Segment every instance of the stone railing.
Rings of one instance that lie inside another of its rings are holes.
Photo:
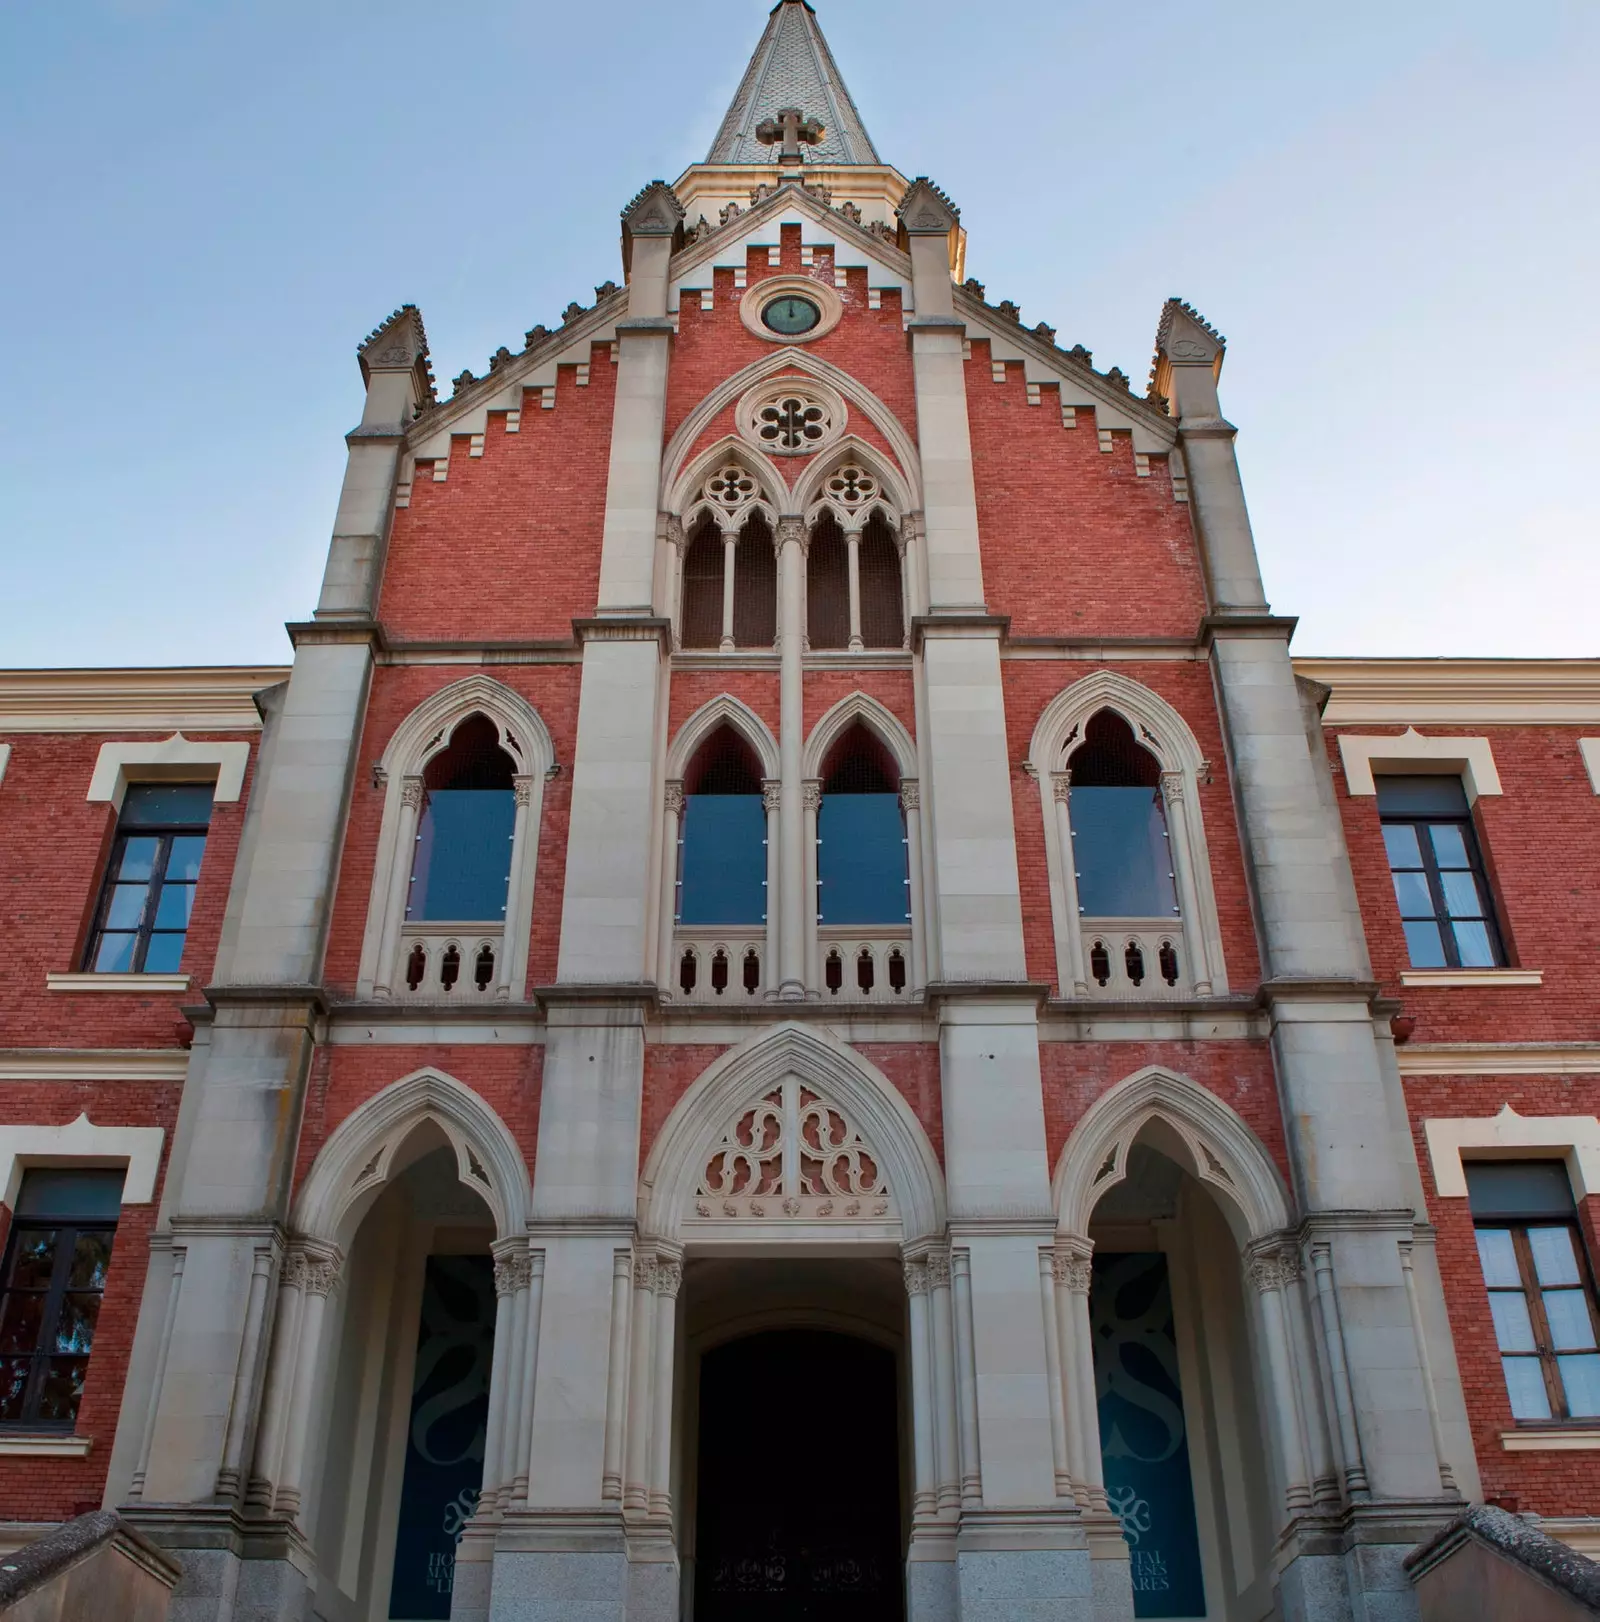
[[[911,949],[909,925],[880,926],[819,925],[818,930],[818,953],[820,965],[820,995],[823,1002],[887,1005],[910,1000],[911,991]]]
[[[769,989],[767,974],[767,940],[765,930],[730,931],[711,927],[678,927],[674,933],[674,953],[669,992],[675,1002],[701,1006],[753,1005],[763,1000]]]
[[[1186,998],[1192,995],[1192,981],[1186,959],[1182,923],[1176,919],[1115,919],[1081,921],[1082,955],[1089,997],[1093,998],[1140,1000]]]
[[[403,925],[400,934],[400,965],[393,984],[396,999],[435,1002],[485,1002],[494,1000],[500,976],[503,929],[499,924],[460,924],[430,922]]]

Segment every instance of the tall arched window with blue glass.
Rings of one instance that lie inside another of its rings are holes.
[[[489,718],[475,713],[458,724],[446,748],[428,762],[422,778],[422,800],[407,896],[406,921],[478,926],[503,923],[506,911],[515,824],[514,762],[499,744],[499,731]],[[439,973],[441,988],[451,991],[465,972],[483,990],[494,976],[493,947],[482,943],[466,946],[473,960],[463,964],[463,945],[450,941],[443,950]],[[419,942],[406,971],[421,980],[426,957]]]
[[[707,989],[720,997],[734,986],[750,997],[761,989],[768,878],[767,820],[759,765],[752,750],[732,727],[723,724],[700,746],[686,772],[679,837],[674,919],[685,938],[678,965],[678,984],[685,997]]]
[[[883,932],[902,936],[912,922],[906,832],[897,765],[867,727],[856,723],[834,745],[824,761],[817,825],[817,916],[824,995],[840,993],[849,978],[857,992],[871,994],[881,966],[890,992],[901,993],[906,985],[907,957],[897,944],[876,952],[870,937]]]
[[[1067,772],[1073,861],[1079,915],[1085,929],[1086,968],[1092,982],[1102,988],[1134,989],[1161,984],[1176,986],[1180,976],[1181,919],[1175,865],[1159,762],[1122,715],[1104,708],[1087,721],[1081,744],[1070,754]]]

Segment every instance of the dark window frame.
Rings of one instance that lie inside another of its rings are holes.
[[[108,1273],[118,1222],[115,1218],[13,1217],[0,1268],[0,1318],[14,1295],[43,1296],[44,1302],[33,1350],[0,1353],[0,1361],[26,1357],[31,1363],[18,1419],[0,1419],[0,1433],[74,1431],[78,1415],[78,1403],[67,1418],[39,1417],[43,1383],[53,1359],[82,1358],[86,1365],[92,1356],[94,1333],[91,1329],[89,1346],[82,1353],[62,1353],[52,1349],[67,1294],[96,1295],[103,1303],[105,1282],[94,1292],[80,1286],[69,1290],[70,1274],[80,1236],[86,1233],[104,1233],[112,1236],[107,1252]],[[55,1233],[53,1264],[49,1283],[43,1290],[13,1286],[11,1282],[18,1246],[29,1233]]]
[[[1413,829],[1421,866],[1397,866],[1385,840],[1385,856],[1391,880],[1391,891],[1405,935],[1405,924],[1431,922],[1437,931],[1445,960],[1443,965],[1417,964],[1413,958],[1409,936],[1405,937],[1408,965],[1414,968],[1441,967],[1451,969],[1507,966],[1509,959],[1496,893],[1490,882],[1484,850],[1470,806],[1460,813],[1382,811],[1380,802],[1380,829],[1405,826]],[[1464,870],[1440,867],[1431,829],[1441,825],[1459,830],[1468,865],[1465,870],[1471,877],[1481,911],[1475,918],[1451,913],[1441,874]],[[1464,965],[1455,927],[1458,922],[1483,922],[1493,961],[1490,965]],[[1394,882],[1398,873],[1421,873],[1433,911],[1427,916],[1405,913]]]
[[[1496,1333],[1496,1356],[1501,1359],[1538,1360],[1551,1414],[1551,1418],[1512,1418],[1519,1425],[1579,1424],[1593,1427],[1595,1415],[1571,1415],[1558,1357],[1543,1300],[1544,1285],[1538,1278],[1529,1237],[1529,1228],[1563,1228],[1569,1232],[1577,1262],[1580,1290],[1585,1300],[1596,1343],[1600,1347],[1600,1303],[1596,1297],[1595,1277],[1583,1228],[1575,1216],[1538,1215],[1499,1215],[1474,1218],[1474,1234],[1484,1230],[1510,1232],[1523,1295],[1533,1332],[1533,1351],[1507,1351],[1501,1348]],[[1484,1277],[1485,1294],[1512,1293],[1509,1286],[1491,1286]]]
[[[180,821],[124,825],[120,812],[81,963],[84,972],[144,973],[152,936],[178,934],[184,938],[178,957],[180,964],[192,920],[192,902],[182,930],[156,928],[163,891],[167,888],[167,874],[175,838],[197,837],[209,841],[210,815],[204,822]],[[157,850],[145,888],[145,903],[138,922],[132,929],[108,929],[109,914],[116,894],[123,856],[129,839],[156,838]],[[135,934],[133,955],[126,970],[97,970],[96,963],[105,935]],[[174,882],[197,892],[199,878]]]

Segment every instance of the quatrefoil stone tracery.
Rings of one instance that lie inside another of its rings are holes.
[[[831,425],[826,407],[814,399],[794,392],[759,408],[756,425],[757,438],[767,448],[783,453],[804,453],[818,448],[827,436]]]
[[[876,499],[880,493],[879,482],[869,471],[854,463],[842,464],[828,479],[826,485],[829,497],[838,505],[848,511],[853,512],[863,508]]]
[[[702,491],[706,500],[719,511],[730,514],[737,513],[756,498],[758,488],[755,481],[747,471],[736,464],[730,464],[713,473],[706,481]]]

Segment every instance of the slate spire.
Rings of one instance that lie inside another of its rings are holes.
[[[771,137],[785,111],[795,110],[802,120],[822,125],[820,137],[813,142],[802,134],[804,162],[814,164],[880,164],[880,160],[835,63],[808,0],[778,0],[706,160],[710,164],[772,164],[779,157]]]

